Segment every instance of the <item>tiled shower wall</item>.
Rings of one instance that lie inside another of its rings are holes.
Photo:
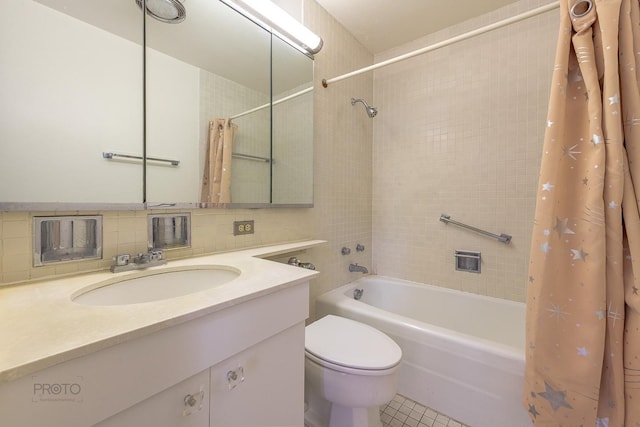
[[[374,75],[374,100],[379,112],[374,124],[373,210],[374,271],[380,274],[523,302],[525,295],[530,239],[551,76],[558,30],[558,8],[543,14],[378,70]],[[512,5],[376,56],[375,63],[550,3],[546,1],[523,0]],[[480,251],[482,255],[481,274],[461,272],[454,269],[454,249]],[[509,245],[439,221],[443,212],[454,219],[498,234],[506,233],[514,237]]]
[[[348,264],[353,261],[369,267],[371,260],[371,167],[372,155],[371,146],[373,123],[362,111],[351,106],[350,97],[373,98],[372,75],[361,76],[327,89],[321,87],[320,81],[373,63],[373,56],[365,49],[339,24],[313,0],[303,0],[305,24],[323,37],[325,44],[315,61],[314,128],[314,181],[315,207],[311,209],[268,209],[248,210],[226,209],[192,210],[193,239],[191,248],[169,253],[169,258],[189,256],[304,239],[324,239],[329,243],[299,256],[300,260],[313,262],[323,274],[311,284],[311,308],[313,317],[313,297],[350,281],[360,273],[348,273]],[[83,214],[104,214],[104,260],[76,262],[36,268],[32,267],[32,219],[34,215],[45,215],[54,213],[14,212],[0,212],[0,285],[51,276],[89,271],[108,267],[115,253],[133,253],[146,250],[146,215],[150,212],[140,211],[117,211],[113,212],[81,212]],[[232,221],[255,219],[255,235],[232,236]],[[352,255],[347,257],[340,255],[342,245],[354,249]],[[358,242],[366,246],[366,251],[356,253],[355,246]],[[56,214],[75,214],[80,212],[57,212]]]

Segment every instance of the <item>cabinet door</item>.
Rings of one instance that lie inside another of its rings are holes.
[[[209,371],[208,369],[139,403],[97,424],[96,427],[138,427],[143,426],[166,427],[207,427],[209,423]]]
[[[304,423],[304,323],[300,323],[218,364],[211,369],[211,427],[301,427]]]

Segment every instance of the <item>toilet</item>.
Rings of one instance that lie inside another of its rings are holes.
[[[349,319],[332,315],[328,315],[305,327],[305,424],[309,427],[382,427],[379,410],[380,406],[389,402],[397,392],[398,372],[402,356],[401,348],[390,338],[382,332],[368,325]]]

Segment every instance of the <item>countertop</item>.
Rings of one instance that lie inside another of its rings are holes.
[[[121,273],[99,272],[0,288],[0,384],[14,380],[62,362],[196,318],[309,280],[317,276],[318,272],[263,259],[308,249],[326,242],[318,240],[275,245],[172,261],[162,266]],[[96,283],[117,278],[126,279],[169,268],[208,265],[225,265],[241,270],[240,276],[220,287],[169,299],[143,303],[109,306],[86,306],[72,301],[71,297]]]

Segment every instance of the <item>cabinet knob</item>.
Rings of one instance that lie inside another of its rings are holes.
[[[244,381],[244,370],[242,366],[239,366],[237,369],[233,370],[229,370],[227,373],[227,379],[229,391],[235,388],[238,384]]]
[[[194,394],[188,394],[183,398],[184,405],[182,413],[183,416],[188,416],[194,414],[194,413],[203,409],[203,405],[205,393],[204,390],[204,386],[200,385],[200,391]]]
[[[194,407],[197,404],[198,400],[192,395],[191,394],[187,394],[184,398],[184,404],[190,407]]]

